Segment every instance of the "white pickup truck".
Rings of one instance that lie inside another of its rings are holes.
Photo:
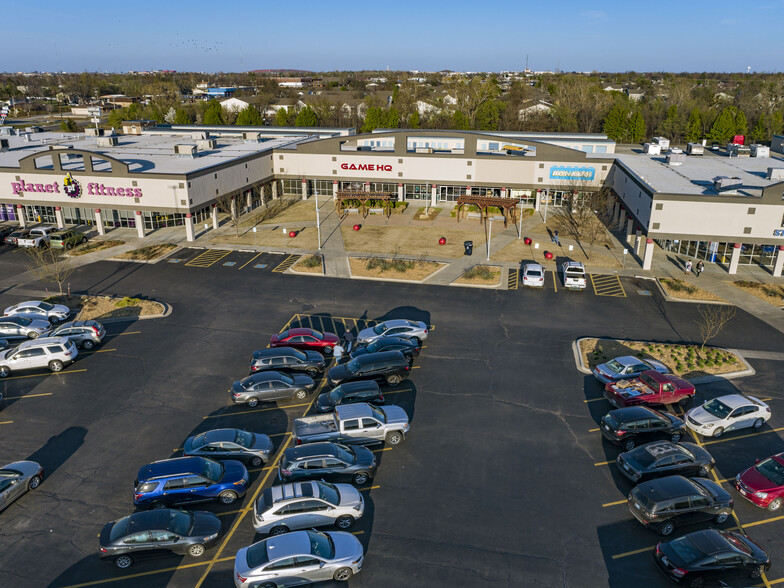
[[[322,442],[337,442],[345,444],[366,445],[385,442],[391,445],[397,445],[404,439],[410,427],[408,416],[402,408],[393,405],[376,407],[365,403],[338,405],[334,413],[330,414],[295,419],[293,426],[295,444]]]
[[[562,268],[563,282],[565,288],[572,289],[585,289],[587,285],[586,278],[586,272],[583,263],[571,261],[563,262]]]
[[[48,245],[50,240],[50,235],[59,230],[55,227],[36,227],[31,229],[26,237],[18,239],[17,243],[18,247],[42,247]]]

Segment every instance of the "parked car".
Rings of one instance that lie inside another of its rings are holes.
[[[648,441],[659,439],[667,439],[676,444],[686,432],[685,423],[678,417],[666,412],[662,412],[643,406],[633,406],[610,411],[600,420],[600,430],[604,438],[615,444],[620,446],[626,451],[631,451],[641,440]]]
[[[642,445],[630,451],[622,453],[617,456],[616,462],[621,473],[632,482],[637,483],[652,478],[673,475],[695,476],[706,477],[715,464],[714,458],[705,450],[693,443],[674,443],[670,441],[657,441]]]
[[[420,355],[420,346],[415,340],[402,337],[388,337],[384,336],[379,338],[368,344],[362,344],[351,348],[349,356],[352,358],[358,357],[370,353],[375,353],[387,351],[400,351],[405,356],[409,363],[413,363],[414,358]]]
[[[274,486],[264,490],[254,506],[254,518],[253,525],[257,533],[276,535],[302,529],[331,525],[343,530],[349,529],[357,519],[364,515],[364,499],[357,489],[347,484],[333,484],[321,481],[307,481]]]
[[[176,554],[198,557],[202,556],[208,548],[216,544],[221,534],[221,520],[211,512],[201,511],[192,512],[176,509],[158,509],[153,511],[138,512],[106,524],[99,535],[99,555],[102,560],[111,560],[118,568],[127,569],[138,559]]]
[[[568,289],[574,289],[581,290],[587,288],[586,273],[585,268],[582,263],[573,261],[567,261],[562,264],[562,278],[564,287]]]
[[[45,247],[49,245],[50,235],[58,230],[56,227],[46,226],[31,228],[26,236],[20,237],[17,240],[17,246],[25,248],[36,247]]]
[[[693,587],[700,587],[711,581],[733,580],[742,577],[749,577],[756,580],[770,568],[770,560],[764,550],[747,536],[741,533],[710,529],[693,532],[668,542],[659,542],[654,552],[654,560],[667,577],[673,581]]]
[[[15,347],[4,351],[0,351],[0,378],[7,377],[13,372],[35,369],[47,368],[53,372],[59,372],[75,360],[78,352],[74,344],[67,337],[44,337],[31,341],[26,341]]]
[[[234,382],[229,391],[233,404],[245,404],[250,407],[255,407],[262,401],[269,401],[284,400],[294,398],[302,400],[315,388],[315,381],[308,376],[298,374],[290,375],[275,371],[263,371]]]
[[[617,381],[639,377],[643,372],[651,370],[664,374],[670,373],[668,367],[661,362],[651,359],[644,359],[632,356],[624,356],[614,358],[605,363],[597,365],[593,370],[593,374],[595,378],[604,384]]]
[[[184,443],[183,450],[184,456],[200,456],[218,460],[236,460],[244,462],[252,467],[257,467],[267,463],[274,448],[272,441],[267,435],[228,428],[226,429],[216,429],[190,437]]]
[[[270,347],[292,347],[304,350],[311,350],[326,354],[331,354],[335,345],[339,342],[338,336],[332,333],[325,332],[325,333],[309,328],[292,328],[275,335],[270,338]]]
[[[703,404],[688,411],[685,419],[688,427],[703,436],[719,437],[725,432],[750,427],[758,429],[771,418],[771,411],[768,405],[754,397],[737,394],[730,394],[707,401]]]
[[[5,242],[5,238],[9,236],[12,232],[18,231],[18,227],[8,226],[0,226],[0,240]]]
[[[654,370],[643,371],[638,378],[627,380],[622,380],[605,384],[604,396],[616,408],[643,404],[648,405],[662,405],[680,403],[683,407],[690,402],[696,391],[695,386],[688,381],[670,374],[663,374]]]
[[[26,301],[6,308],[4,311],[4,316],[14,316],[21,315],[36,320],[47,320],[52,324],[56,324],[64,320],[71,314],[71,310],[66,306],[57,304],[53,304],[43,301]]]
[[[375,476],[377,462],[373,452],[364,447],[358,446],[351,447],[335,443],[328,443],[324,442],[291,447],[286,449],[278,467],[278,476],[281,481],[286,482],[311,479],[342,480],[349,479],[354,485],[362,486]]]
[[[241,462],[232,460],[220,462],[202,457],[182,457],[158,461],[141,467],[134,483],[133,502],[135,506],[150,509],[165,508],[179,504],[218,500],[223,504],[231,504],[244,495],[247,489],[249,479],[247,470]]]
[[[313,379],[324,371],[326,364],[324,357],[316,351],[308,350],[301,351],[292,347],[274,347],[253,352],[250,362],[250,373],[272,370],[298,372],[304,372]]]
[[[330,412],[334,410],[336,406],[357,403],[361,402],[376,405],[383,405],[385,400],[377,382],[373,380],[358,380],[351,382],[347,382],[319,395],[315,403],[315,407],[318,412],[323,413]]]
[[[102,324],[94,320],[88,320],[86,321],[72,321],[59,325],[46,335],[50,337],[66,337],[72,341],[76,346],[86,350],[90,350],[101,343],[106,334],[106,330]]]
[[[733,501],[730,495],[718,484],[706,478],[688,478],[681,476],[668,476],[641,483],[631,490],[628,499],[627,505],[632,515],[646,528],[651,528],[663,536],[668,536],[678,527],[711,521],[721,525],[732,515]]]
[[[393,446],[402,442],[410,429],[409,419],[405,410],[398,406],[386,406],[376,407],[366,403],[339,405],[333,413],[295,419],[293,425],[293,437],[296,445],[326,441],[354,445],[367,445],[379,443],[386,443]]]
[[[40,484],[44,477],[44,471],[41,465],[33,461],[18,461],[6,465],[0,468],[0,511],[4,510],[8,506],[28,491],[36,489]]]
[[[305,530],[271,537],[239,550],[235,556],[234,581],[236,588],[292,586],[330,580],[347,581],[361,570],[364,556],[362,544],[354,535],[344,532],[331,532],[325,533],[313,530]]]
[[[51,329],[51,325],[48,320],[40,319],[32,319],[25,316],[17,315],[19,316],[6,316],[0,317],[0,337],[7,339],[27,338],[34,339]]]
[[[414,321],[402,319],[394,319],[378,323],[372,327],[367,328],[360,331],[357,336],[357,343],[369,343],[381,337],[387,337],[391,336],[400,337],[404,337],[414,339],[418,344],[427,339],[428,333],[428,327],[426,323],[419,321]]]
[[[410,370],[410,363],[400,351],[390,351],[378,353],[368,353],[352,359],[348,363],[336,365],[328,371],[327,378],[331,387],[350,381],[371,379],[385,382],[394,387],[408,377]]]
[[[11,246],[18,246],[18,240],[21,238],[25,238],[30,234],[30,229],[24,228],[26,229],[17,229],[8,234],[4,239],[5,243]]]
[[[768,509],[773,512],[780,510],[784,501],[784,452],[760,461],[758,459],[756,464],[737,475],[735,481],[735,487],[742,496],[757,506]]]
[[[543,287],[545,279],[545,271],[542,265],[538,264],[527,264],[523,266],[522,275],[522,286],[539,287]]]
[[[87,241],[87,235],[71,230],[63,230],[50,234],[49,247],[63,249],[70,249]]]

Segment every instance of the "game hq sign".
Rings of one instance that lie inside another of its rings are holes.
[[[594,180],[595,172],[595,168],[589,167],[565,166],[550,167],[549,179],[554,180],[579,181],[590,181]]]

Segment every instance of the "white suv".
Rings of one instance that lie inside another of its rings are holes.
[[[0,378],[6,377],[16,371],[48,367],[53,372],[59,372],[67,365],[73,362],[78,353],[74,344],[66,337],[43,337],[34,340],[26,341],[9,350],[0,351]]]
[[[333,525],[343,530],[350,528],[355,519],[362,517],[364,513],[364,500],[359,491],[350,484],[332,484],[321,481],[306,481],[274,486],[265,490],[255,504],[253,525],[257,532],[277,535],[291,531],[329,525]]]

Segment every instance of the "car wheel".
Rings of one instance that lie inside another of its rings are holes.
[[[658,529],[658,533],[662,536],[667,536],[673,533],[675,529],[674,523],[670,521],[666,521],[660,525]]]
[[[50,371],[55,372],[61,372],[64,366],[63,362],[59,360],[53,360],[49,362],[49,366]]]
[[[780,510],[782,505],[782,498],[779,497],[771,501],[767,507],[768,511],[774,512]]]
[[[764,419],[760,418],[759,418],[755,420],[753,424],[753,428],[757,429],[761,428],[764,423]]]
[[[60,321],[59,317],[55,316],[51,316],[50,318],[49,316],[49,322],[53,325],[55,325],[59,323]]]
[[[263,462],[261,458],[257,456],[252,456],[249,461],[249,465],[255,468],[255,467],[259,467]]]
[[[254,407],[258,406],[259,402],[258,398],[252,397],[247,400],[246,403],[250,408],[254,408]]]
[[[398,375],[391,375],[387,377],[387,382],[390,386],[394,386],[399,385],[402,380],[402,378]]]
[[[691,398],[692,397],[688,396],[679,401],[678,403],[681,407],[685,407],[688,406],[691,400]]]
[[[352,481],[354,485],[360,486],[366,484],[369,478],[368,474],[364,472],[360,472],[353,475]]]
[[[121,555],[114,558],[114,562],[117,567],[121,569],[126,569],[130,567],[133,563],[133,558],[129,555]]]
[[[387,434],[386,439],[386,443],[393,446],[400,444],[403,440],[403,436],[401,432],[397,431],[394,431]]]
[[[0,378],[8,377],[11,373],[11,371],[8,367],[4,366],[0,366]]]
[[[707,466],[702,466],[697,474],[702,477],[707,477],[710,472],[710,468]]]
[[[295,394],[295,398],[299,400],[305,399],[307,396],[307,392],[308,391],[300,389],[302,390],[298,390]]]
[[[309,368],[306,372],[309,377],[314,378],[318,376],[318,370],[314,368]]]
[[[354,522],[354,518],[349,515],[344,515],[337,518],[334,525],[340,529],[347,529],[351,527]]]
[[[167,504],[165,502],[159,501],[154,501],[150,506],[149,508],[155,510],[168,508]]]
[[[411,338],[412,343],[413,342],[418,346],[416,347],[421,347],[421,339],[418,338],[418,337],[415,337]]]
[[[279,525],[281,526],[276,526],[271,529],[269,533],[272,536],[280,535],[289,532],[289,528],[283,525]]]
[[[715,438],[721,437],[724,431],[723,427],[717,427],[712,434],[712,437]]]
[[[705,584],[704,578],[697,576],[692,579],[689,584],[688,583],[689,588],[702,588]]]
[[[90,350],[94,348],[95,347],[95,343],[91,340],[87,339],[82,342],[81,347],[85,350]]]
[[[623,449],[626,451],[630,451],[635,448],[636,444],[636,443],[635,439],[631,438],[624,441],[623,445]]]
[[[326,354],[330,354],[333,352],[333,348],[331,346],[327,346],[323,348],[323,349]]]
[[[670,438],[671,442],[675,443],[679,442],[682,436],[680,433],[673,433]]]
[[[752,570],[749,575],[751,579],[758,579],[762,576],[764,569],[763,571],[762,567],[759,567]]]
[[[353,575],[353,571],[347,567],[343,567],[336,570],[333,575],[333,579],[337,581],[348,581]]]
[[[224,491],[219,494],[218,498],[221,503],[228,505],[233,503],[237,500],[238,496],[235,492],[231,491]]]
[[[28,486],[29,490],[33,490],[37,488],[40,484],[42,480],[40,475],[34,475],[29,481]]]
[[[724,511],[722,511],[717,514],[714,518],[714,520],[717,524],[721,524],[725,522],[729,517],[731,513]]]
[[[28,334],[28,338],[30,339],[34,339],[38,338],[39,334],[37,331],[30,331]]]
[[[188,549],[188,554],[193,557],[200,557],[205,553],[206,549],[204,545],[200,544],[193,544]]]

